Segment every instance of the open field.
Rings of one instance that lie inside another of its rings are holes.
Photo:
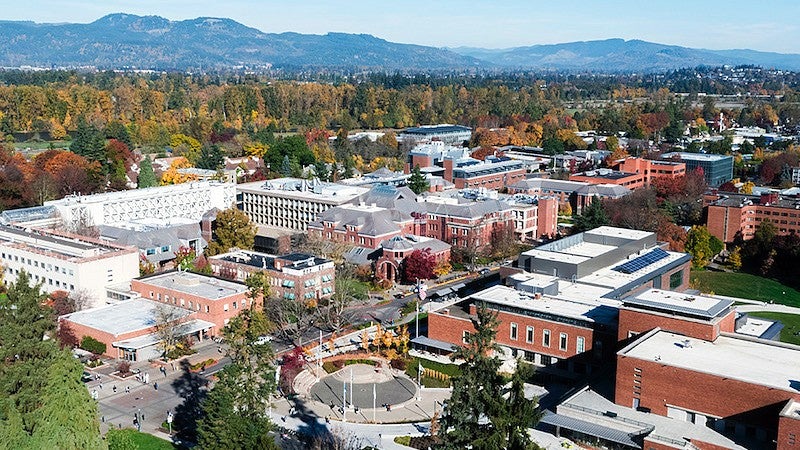
[[[690,278],[692,286],[705,293],[712,292],[716,294],[768,302],[772,302],[792,306],[800,306],[800,292],[792,288],[773,280],[746,273],[736,273],[705,271],[692,271]]]

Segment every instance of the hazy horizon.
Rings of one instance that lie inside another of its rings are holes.
[[[589,1],[575,1],[565,13],[563,4],[539,4],[523,0],[510,0],[493,4],[473,0],[428,2],[410,0],[395,8],[376,9],[374,2],[359,0],[344,2],[317,0],[290,3],[278,1],[231,0],[223,3],[209,0],[144,0],[138,1],[32,0],[25,3],[7,5],[3,20],[26,20],[41,23],[89,23],[111,13],[160,16],[174,21],[204,17],[228,18],[267,33],[295,32],[309,34],[336,32],[368,34],[393,42],[441,47],[477,47],[490,49],[618,38],[627,40],[636,39],[670,45],[718,50],[747,49],[783,53],[800,53],[800,25],[794,21],[800,12],[800,2],[777,0],[765,5],[753,1],[736,0],[693,3],[683,0],[649,3],[646,10],[634,0],[613,0],[599,4]]]

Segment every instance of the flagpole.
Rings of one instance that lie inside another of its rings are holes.
[[[377,422],[376,421],[376,385],[377,384],[373,383],[373,423]]]

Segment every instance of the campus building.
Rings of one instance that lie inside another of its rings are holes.
[[[708,186],[717,187],[733,179],[733,156],[727,155],[708,154],[680,152],[662,154],[662,159],[678,161],[686,165],[686,170],[690,172],[698,168],[702,169]]]
[[[259,229],[259,234],[274,228],[278,228],[297,233],[305,232],[309,223],[315,220],[317,216],[332,207],[342,205],[367,192],[368,188],[293,178],[281,178],[272,180],[236,185],[239,207]]]
[[[161,339],[156,331],[156,325],[161,319],[170,318],[176,329],[176,337],[197,342],[207,338],[215,324],[197,318],[197,313],[184,308],[162,304],[142,298],[137,298],[114,304],[80,311],[59,317],[59,326],[66,329],[79,340],[86,336],[92,337],[106,345],[104,356],[131,361],[145,361],[158,358],[162,355]]]
[[[508,158],[491,156],[482,161],[470,157],[469,149],[461,147],[447,146],[444,142],[436,141],[430,143],[416,146],[409,152],[405,169],[405,173],[410,173],[412,169],[418,166],[421,172],[435,176],[441,176],[445,181],[453,183],[457,189],[470,188],[501,189],[525,179],[527,167],[524,162]]]
[[[601,168],[594,170],[571,174],[569,178],[570,181],[576,181],[585,182],[591,184],[609,184],[621,186],[634,190],[645,186],[645,178],[644,174],[619,171]]]
[[[236,186],[231,183],[209,182],[198,181],[172,185],[88,195],[71,195],[59,200],[45,202],[45,206],[53,206],[58,210],[64,224],[80,223],[90,226],[111,225],[143,219],[161,219],[186,218],[199,222],[205,213],[214,208],[225,210],[235,205]]]
[[[619,162],[616,168],[622,172],[640,174],[643,178],[644,187],[651,185],[652,181],[658,178],[663,178],[674,179],[686,175],[686,164],[681,162],[659,160],[655,160],[633,157],[629,157]]]
[[[279,256],[244,250],[236,250],[231,252],[213,256],[208,259],[214,274],[220,277],[241,282],[246,281],[247,277],[256,272],[265,272],[269,279],[271,292],[274,296],[301,301],[315,301],[329,297],[335,292],[335,267],[333,261],[301,253],[295,253]]]
[[[0,225],[0,262],[4,269],[4,278],[7,283],[14,283],[22,271],[26,272],[33,283],[40,283],[42,291],[51,292],[61,290],[71,293],[86,293],[90,301],[88,306],[104,305],[106,298],[105,286],[117,283],[126,282],[139,275],[139,258],[137,248],[118,245],[91,238],[48,231]]]
[[[182,248],[194,250],[196,255],[202,254],[207,245],[207,241],[202,237],[200,224],[189,219],[169,219],[165,220],[147,219],[143,219],[115,225],[102,225],[98,227],[100,239],[121,245],[132,246],[139,249],[140,258],[152,263],[155,267],[162,268],[169,265],[175,259],[176,255]]]
[[[413,144],[425,142],[438,141],[452,145],[461,145],[466,141],[470,141],[472,134],[472,130],[468,127],[458,125],[444,124],[432,125],[408,128],[402,131],[398,136],[398,140],[406,144]]]
[[[142,298],[164,304],[186,309],[195,313],[196,318],[214,324],[208,330],[211,335],[219,335],[223,327],[241,310],[250,306],[250,301],[247,297],[248,288],[245,284],[217,277],[209,276],[190,272],[170,271],[131,280],[131,290],[139,294]]]
[[[574,212],[579,214],[585,206],[590,205],[594,196],[603,199],[618,199],[633,192],[629,188],[613,184],[591,184],[587,182],[560,180],[541,178],[533,178],[523,180],[508,186],[509,194],[524,194],[539,197],[553,197],[557,199],[559,207],[570,206]]]
[[[752,239],[759,224],[765,221],[771,221],[779,234],[800,233],[800,200],[782,196],[776,193],[766,193],[759,196],[734,194],[720,194],[707,197],[707,226],[710,233],[726,243],[732,242],[739,236],[745,240]]]

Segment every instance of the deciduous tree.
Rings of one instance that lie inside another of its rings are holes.
[[[210,255],[214,255],[226,252],[235,247],[241,249],[252,249],[256,231],[255,227],[250,221],[249,217],[242,211],[234,207],[222,211],[217,214],[216,221],[216,227],[214,232],[213,241],[209,243],[205,253]]]

